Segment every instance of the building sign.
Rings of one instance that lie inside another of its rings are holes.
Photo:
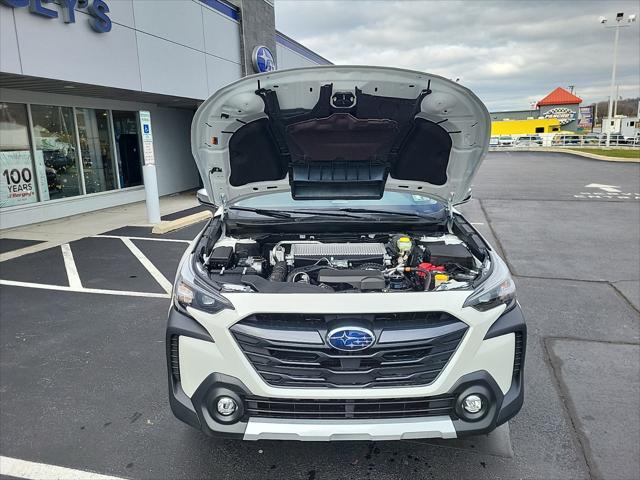
[[[58,4],[64,23],[75,23],[75,8],[84,9],[89,15],[89,23],[92,29],[99,33],[105,33],[111,31],[111,21],[107,14],[109,10],[108,6],[104,0],[56,0],[55,2],[52,0],[0,0],[0,4],[13,8],[24,8],[28,7],[31,13],[47,18],[52,19],[58,18],[59,14],[58,10],[46,7],[45,4]]]
[[[144,161],[144,165],[155,165],[154,151],[153,146],[153,138],[151,126],[150,112],[146,111],[140,111],[139,116],[142,134],[143,157]]]
[[[556,107],[546,112],[543,116],[545,118],[556,118],[561,126],[566,125],[570,123],[575,120],[576,115],[575,111],[565,107]]]
[[[580,117],[578,126],[582,128],[593,128],[593,106],[586,106],[584,107],[579,107]]]
[[[37,201],[36,177],[33,169],[31,157],[31,151],[4,151],[0,152],[0,206],[3,207],[32,203]]]
[[[255,72],[260,73],[268,72],[276,70],[276,64],[273,55],[269,49],[265,46],[256,46],[252,53],[252,61]]]

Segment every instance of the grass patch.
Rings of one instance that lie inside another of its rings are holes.
[[[640,158],[640,149],[614,149],[592,148],[571,148],[573,150],[605,156],[615,157],[622,158]]]

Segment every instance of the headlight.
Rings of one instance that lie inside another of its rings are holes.
[[[186,308],[189,307],[208,313],[217,313],[226,308],[233,309],[233,305],[225,298],[216,292],[204,285],[195,275],[192,269],[191,259],[187,256],[182,265],[173,290],[173,300],[174,304],[179,311],[188,314]]]
[[[490,275],[466,300],[463,307],[470,306],[480,311],[486,311],[501,305],[505,304],[509,307],[515,303],[516,293],[515,284],[504,261],[494,254],[491,254],[491,261],[493,265],[493,269]]]

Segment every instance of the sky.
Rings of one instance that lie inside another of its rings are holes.
[[[382,65],[417,70],[455,79],[475,92],[492,111],[526,109],[557,87],[574,86],[574,93],[584,99],[585,104],[608,99],[613,61],[614,28],[604,28],[615,24],[616,12],[640,14],[640,1],[599,0],[550,1],[542,0],[512,0],[508,1],[478,0],[457,1],[415,0],[396,1],[386,0],[275,0],[276,28],[336,64]],[[627,98],[640,96],[640,21],[620,29],[617,75],[620,97]],[[604,25],[598,20],[603,15],[609,21]]]

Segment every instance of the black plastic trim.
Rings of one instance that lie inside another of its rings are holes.
[[[245,414],[242,398],[250,391],[239,379],[219,373],[212,373],[202,382],[191,398],[203,432],[210,436],[233,438],[242,438],[246,429],[248,419]],[[216,412],[214,402],[221,395],[229,396],[235,399],[240,408],[240,413],[235,417],[240,419],[234,423],[230,423]]]
[[[173,307],[170,309],[166,331],[166,351],[169,397],[169,401],[171,409],[177,418],[197,429],[202,429],[201,424],[191,400],[184,392],[178,379],[173,375],[171,357],[171,338],[173,335],[186,336],[212,342],[213,340],[207,331],[198,323],[190,317],[183,314]]]
[[[520,307],[516,303],[512,308],[506,311],[491,325],[484,338],[484,340],[519,331],[524,331],[526,336],[526,326],[524,316]]]
[[[167,328],[167,341],[169,341],[171,335],[179,335],[186,336],[215,343],[207,330],[193,318],[180,312],[174,307],[172,306],[169,313]]]

